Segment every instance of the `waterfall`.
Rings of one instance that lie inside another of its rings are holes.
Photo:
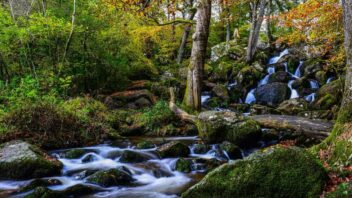
[[[328,77],[326,84],[331,83],[334,79],[334,77],[330,77],[329,79]]]
[[[315,80],[309,80],[310,86],[312,89],[318,89],[319,87],[319,83]]]
[[[256,102],[256,99],[254,93],[256,89],[252,89],[247,95],[246,100],[245,98],[245,103],[248,104],[252,104]]]
[[[209,93],[208,92],[204,92],[203,94],[202,92],[201,99],[201,104],[204,105],[211,97]]]
[[[312,94],[305,96],[304,99],[309,102],[313,102],[315,99],[315,97],[316,93],[312,93]]]
[[[291,90],[291,94],[290,99],[299,98],[299,94],[298,94],[297,90],[296,90],[292,88],[292,84],[294,83],[294,80],[290,80],[292,81],[289,81],[288,86]]]
[[[302,65],[303,67],[303,63],[305,62],[301,61],[300,62],[300,63],[296,70],[294,74],[294,77],[299,78],[301,77],[301,70],[300,72]]]
[[[271,75],[275,73],[275,67],[268,67],[267,72],[269,73],[261,80],[260,81],[258,85],[258,87],[264,85],[268,83],[270,76]]]
[[[286,49],[282,52],[281,52],[279,56],[276,56],[270,59],[269,61],[269,65],[274,64],[275,64],[283,57],[289,54],[289,53],[288,49]]]

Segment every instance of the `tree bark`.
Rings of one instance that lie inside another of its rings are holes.
[[[345,85],[344,96],[342,102],[341,109],[344,109],[344,105],[345,106],[351,105],[352,101],[352,0],[342,0],[343,9],[344,17],[344,31],[345,39],[344,46],[345,44],[346,62],[346,69],[347,67],[346,74]]]
[[[66,58],[67,53],[71,42],[74,31],[75,25],[76,9],[76,0],[73,0],[73,10],[72,14],[71,29],[70,33],[67,39],[65,47],[64,52],[62,59],[62,64],[63,64]]]
[[[247,62],[252,62],[254,56],[257,49],[257,47],[259,36],[260,30],[264,17],[266,2],[268,0],[259,0],[259,2],[253,2],[251,7],[252,13],[252,22],[249,39],[247,49],[247,54],[246,58]]]
[[[187,43],[188,38],[191,31],[192,25],[193,24],[189,24],[185,26],[181,42],[178,52],[177,61],[176,59],[177,64],[181,64],[181,63],[183,59],[184,53]],[[187,20],[193,20],[194,17],[196,13],[197,12],[193,9],[192,8],[188,14],[188,16]],[[193,0],[190,0],[189,5],[191,7],[193,7]]]
[[[198,0],[198,6],[197,11],[198,9],[197,22],[195,32],[193,36],[193,43],[192,48],[191,59],[188,71],[187,78],[187,85],[186,92],[184,98],[184,102],[183,100],[184,105],[191,109],[196,110],[201,110],[201,85],[205,59],[209,33],[209,29],[211,14],[211,0]]]

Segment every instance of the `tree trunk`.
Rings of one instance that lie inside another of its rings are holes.
[[[332,132],[330,136],[318,147],[320,153],[326,153],[322,158],[334,166],[339,165],[344,165],[349,164],[351,159],[352,153],[352,146],[351,142],[352,136],[352,95],[352,0],[342,0],[344,20],[345,47],[346,57],[346,72],[344,94],[341,105],[339,113]]]
[[[345,87],[343,100],[342,103],[341,108],[342,110],[344,106],[350,105],[352,102],[352,0],[342,0],[343,7],[344,11],[344,28],[345,40],[346,62],[346,69],[347,67],[346,74]]]
[[[191,31],[192,26],[193,25],[189,24],[187,25],[186,25],[184,30],[180,46],[178,52],[177,61],[176,59],[177,64],[181,64],[181,63],[183,59],[184,53],[187,43],[188,38]],[[196,11],[192,9],[191,10],[188,14],[188,16],[187,20],[193,20],[194,17],[196,13]],[[189,6],[192,7],[193,5],[193,0],[192,0],[189,2]]]
[[[198,8],[197,23],[194,35],[193,36],[193,43],[192,48],[191,59],[188,71],[187,78],[187,86],[185,95],[183,103],[189,108],[196,110],[201,110],[201,89],[202,77],[205,59],[207,45],[208,41],[209,29],[211,14],[211,0],[198,0]]]
[[[247,49],[247,54],[246,58],[247,62],[252,62],[252,60],[257,49],[257,45],[259,37],[260,29],[263,21],[265,10],[266,0],[259,0],[259,2],[256,2],[252,4],[252,23]]]

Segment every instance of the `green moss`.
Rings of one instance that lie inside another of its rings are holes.
[[[37,187],[34,191],[34,192],[25,196],[25,198],[61,198],[65,197],[64,195],[57,192],[49,189],[45,187]]]
[[[259,122],[257,122],[253,120],[249,119],[244,122],[233,128],[229,131],[228,132],[225,139],[237,145],[241,146],[245,146],[252,145],[257,142],[253,142],[253,140],[258,140],[261,136],[261,129],[258,123]]]
[[[318,197],[322,191],[327,177],[326,173],[322,165],[311,155],[304,150],[298,149],[277,148],[273,151],[258,157],[254,157],[244,160],[240,160],[233,164],[226,164],[209,173],[200,183],[194,186],[182,195],[183,198],[194,197],[210,197],[214,198],[219,197],[236,197],[240,198],[272,197],[283,197],[287,198],[306,197]]]
[[[152,142],[146,141],[144,141],[139,143],[136,145],[137,150],[138,149],[148,149],[156,147],[155,146]]]
[[[192,171],[191,166],[192,162],[191,164],[191,161],[183,158],[181,158],[177,160],[175,169],[180,172],[188,173]]]
[[[72,149],[65,153],[65,157],[69,159],[76,159],[81,157],[87,152],[83,149]]]
[[[175,141],[173,142],[172,142],[162,145],[158,150],[159,155],[164,158],[185,157],[189,157],[188,156],[190,153],[188,146],[180,142],[176,141]]]

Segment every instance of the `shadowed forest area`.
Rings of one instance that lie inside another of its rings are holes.
[[[274,197],[291,198],[352,198],[352,0],[49,0],[2,0],[0,4],[0,197],[53,198],[75,197],[138,198],[217,198],[233,197],[244,198]]]

